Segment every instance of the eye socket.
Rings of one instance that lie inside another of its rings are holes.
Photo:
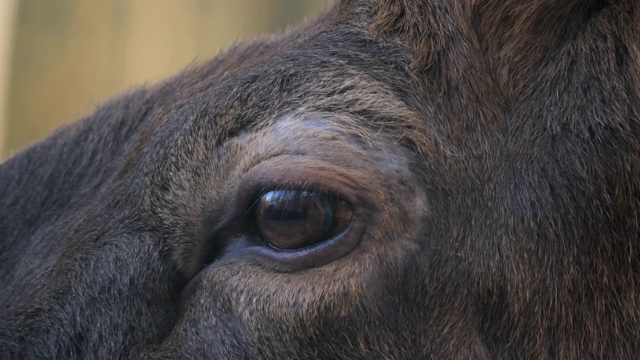
[[[281,250],[294,250],[303,248],[334,238],[343,232],[351,222],[353,210],[349,204],[335,196],[311,191],[299,190],[271,190],[260,195],[253,209],[254,215],[254,222],[264,241],[274,248]]]

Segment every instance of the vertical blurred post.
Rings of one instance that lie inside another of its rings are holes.
[[[7,109],[9,93],[9,78],[11,63],[15,24],[17,5],[17,0],[0,0],[0,162],[6,156],[5,151],[5,146],[7,117],[8,109]]]

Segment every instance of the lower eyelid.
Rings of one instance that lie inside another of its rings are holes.
[[[254,246],[248,247],[237,253],[238,256],[244,256],[252,259],[273,271],[280,272],[292,272],[325,265],[344,257],[357,247],[364,232],[364,224],[359,221],[353,221],[340,236],[325,242],[319,243],[310,247],[294,250],[283,250],[262,246]]]

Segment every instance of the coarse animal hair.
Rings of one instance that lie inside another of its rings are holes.
[[[640,351],[640,1],[590,0],[341,0],[317,18],[278,36],[235,45],[223,54],[163,82],[124,94],[0,165],[0,359],[62,358],[369,359],[635,359]],[[273,220],[262,205],[274,207],[323,206]],[[329,224],[324,236],[307,230]],[[339,210],[349,222],[336,228]]]

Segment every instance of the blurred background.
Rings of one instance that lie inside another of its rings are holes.
[[[236,41],[267,33],[279,32],[316,14],[330,5],[331,0],[0,0],[0,161],[49,134],[56,128],[92,111],[97,105],[117,93],[140,84],[153,82],[175,73],[195,60],[204,60],[216,54]]]

